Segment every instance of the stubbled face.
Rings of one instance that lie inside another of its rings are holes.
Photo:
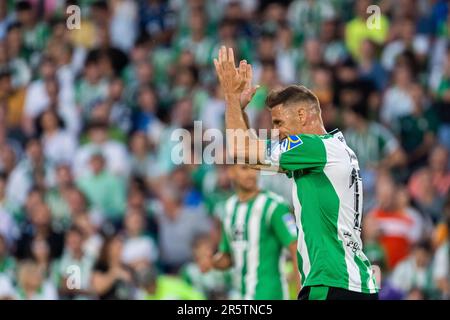
[[[246,165],[235,164],[231,167],[229,171],[229,175],[231,179],[234,183],[237,188],[248,192],[255,191],[258,189],[257,182],[257,178],[258,172]]]
[[[272,125],[272,129],[279,130],[279,139],[282,140],[286,138],[290,135],[299,134],[299,130],[300,128],[299,124],[300,120],[300,116],[298,112],[298,108],[294,107],[283,107],[281,104],[276,106],[271,109]]]

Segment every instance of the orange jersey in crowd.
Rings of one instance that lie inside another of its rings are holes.
[[[389,269],[391,269],[409,254],[413,236],[414,220],[407,214],[403,211],[385,211],[380,209],[376,209],[370,213],[378,225],[380,232],[380,238],[379,240],[386,253],[387,265]]]

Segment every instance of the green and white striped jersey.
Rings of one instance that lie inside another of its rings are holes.
[[[236,194],[230,197],[225,204],[225,212],[222,222],[222,235],[219,250],[232,256],[233,264],[233,286],[240,294],[240,298],[249,300],[260,299],[267,299],[271,300],[288,298],[288,291],[284,269],[285,256],[283,252],[283,248],[294,242],[297,237],[297,232],[294,219],[289,207],[280,196],[268,191],[261,191],[257,196],[246,202],[240,202]]]
[[[293,180],[293,198],[294,208],[298,230],[298,260],[303,286],[312,286],[319,285],[342,288],[357,292],[370,293],[378,292],[371,266],[368,260],[362,251],[361,230],[361,220],[363,196],[358,160],[355,154],[347,145],[341,131],[335,130],[328,134],[320,135],[302,134],[290,136],[282,141],[268,141],[266,155],[267,164],[278,167],[286,171],[288,176]]]

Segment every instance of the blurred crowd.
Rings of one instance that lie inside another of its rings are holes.
[[[230,283],[230,272],[213,271],[211,261],[218,244],[223,201],[234,192],[225,166],[199,163],[176,165],[171,160],[173,129],[182,128],[193,133],[195,120],[201,120],[203,129],[223,129],[225,105],[211,63],[221,45],[233,47],[238,57],[252,63],[255,83],[261,86],[248,107],[249,120],[256,129],[270,128],[270,113],[263,107],[268,91],[296,82],[311,88],[320,99],[326,129],[340,128],[359,159],[364,186],[363,248],[370,260],[381,269],[381,299],[450,299],[450,195],[450,40],[450,2],[441,0],[288,0],[284,1],[232,0],[108,0],[32,0],[26,1],[0,0],[0,299],[232,299],[234,293]],[[283,175],[260,177],[260,185],[290,199],[290,187]],[[65,9],[72,4],[80,6],[80,28],[67,26],[67,18],[76,22]],[[374,3],[382,15],[369,17],[377,11],[366,11]],[[202,159],[192,145],[192,159]],[[293,266],[287,266],[286,275],[291,278]]]

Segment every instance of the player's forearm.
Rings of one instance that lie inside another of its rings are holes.
[[[247,114],[241,109],[239,96],[226,96],[226,105],[225,120],[227,140],[227,148],[230,156],[237,160],[240,160],[246,163],[256,164],[261,162],[258,160],[263,158],[260,154],[264,149],[264,143],[259,140],[256,134],[249,126],[249,122]]]
[[[237,129],[245,130],[249,129],[248,124],[248,118],[241,108],[240,101],[240,95],[234,95],[230,94],[225,96],[226,104],[225,121],[226,129],[231,130],[239,130]]]
[[[248,146],[250,142],[249,138],[248,129],[240,104],[240,99],[238,95],[228,95],[225,97],[226,101],[226,106],[225,119],[227,142],[227,148],[230,155],[233,159],[238,159],[246,161],[248,158]]]

